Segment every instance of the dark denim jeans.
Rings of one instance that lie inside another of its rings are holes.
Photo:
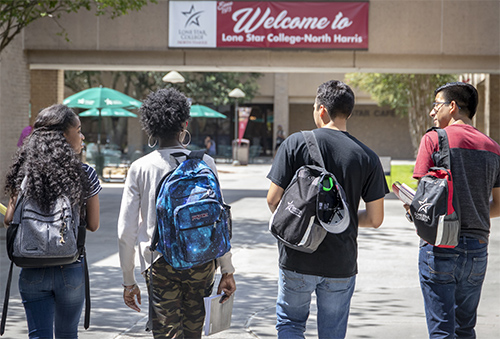
[[[19,282],[19,288],[26,314],[29,332],[29,338],[52,338],[55,331],[55,338],[78,338],[78,325],[84,302],[84,271],[82,262],[76,262],[68,265],[43,268],[26,268],[21,270]]]
[[[316,291],[318,312],[317,316],[318,338],[326,338],[330,339],[345,338],[350,307],[350,303],[354,290],[356,276],[345,278],[327,278],[319,276],[302,274],[282,269],[280,269],[279,284],[279,289],[277,301],[277,322],[278,338],[288,339],[303,338],[309,313],[312,293]]]
[[[478,242],[479,240],[466,237],[461,237],[459,244],[456,248],[451,249],[434,247],[428,244],[424,245],[420,248],[419,261],[419,269],[421,288],[423,293],[429,338],[435,339],[468,338],[476,338],[474,327],[476,323],[477,312],[482,286],[485,276],[487,265],[487,244]]]

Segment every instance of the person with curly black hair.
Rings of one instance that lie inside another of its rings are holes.
[[[90,166],[82,163],[79,156],[82,150],[84,137],[82,133],[79,117],[67,106],[58,104],[43,109],[37,117],[32,134],[26,139],[15,155],[13,164],[7,174],[5,192],[11,195],[3,223],[8,227],[12,220],[18,195],[25,176],[26,180],[23,194],[37,202],[40,207],[47,210],[53,205],[59,196],[66,195],[74,205],[81,209],[85,206],[87,229],[95,232],[99,227],[99,201],[98,194],[101,189],[96,173]],[[20,273],[19,288],[26,314],[30,338],[53,338],[54,331],[56,338],[68,337],[75,339],[78,335],[78,325],[84,302],[84,271],[83,258],[79,258],[75,263],[65,265],[40,268],[22,268]]]
[[[172,154],[181,152],[187,155],[189,152],[183,143],[187,133],[187,126],[190,115],[190,106],[186,97],[175,89],[161,89],[147,96],[140,109],[142,127],[149,137],[148,144],[152,148],[159,144],[159,149],[152,152],[133,162],[128,172],[122,199],[118,223],[119,250],[121,267],[123,272],[124,303],[133,310],[140,311],[141,293],[134,276],[136,243],[138,246],[141,270],[147,281],[149,270],[152,270],[153,282],[152,291],[148,291],[153,301],[151,317],[153,324],[148,324],[155,338],[201,338],[204,315],[204,307],[203,298],[210,295],[213,286],[216,266],[220,266],[222,275],[217,293],[223,292],[229,296],[236,290],[230,251],[214,261],[184,270],[177,270],[170,266],[159,252],[153,252],[153,259],[149,249],[156,222],[156,188],[163,176],[175,168],[177,164]],[[216,174],[217,172],[214,160],[205,154],[203,159]]]

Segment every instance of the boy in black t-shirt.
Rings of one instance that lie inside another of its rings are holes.
[[[280,274],[277,307],[277,322],[278,338],[303,338],[308,315],[312,292],[316,290],[318,309],[318,338],[345,338],[350,302],[353,293],[357,271],[357,240],[358,226],[378,228],[383,220],[383,199],[388,190],[380,160],[374,152],[346,131],[346,122],[352,112],[354,105],[354,95],[351,89],[343,82],[331,80],[319,86],[314,106],[313,117],[317,128],[314,132],[327,170],[334,174],[346,193],[351,222],[349,226],[343,233],[337,234],[328,233],[325,239],[316,251],[310,254],[293,250],[278,242]],[[278,150],[268,177],[272,182],[267,197],[269,207],[274,213],[286,188],[297,170],[305,164],[312,164],[302,133],[295,133],[285,140]],[[357,210],[361,197],[367,205],[365,210]]]

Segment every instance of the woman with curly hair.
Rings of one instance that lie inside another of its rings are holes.
[[[138,245],[141,270],[147,281],[150,269],[153,277],[152,291],[148,291],[152,301],[152,330],[155,338],[200,338],[205,314],[203,298],[210,295],[213,286],[216,266],[220,266],[222,275],[217,293],[223,292],[229,296],[236,290],[230,252],[213,261],[184,270],[177,270],[168,264],[160,253],[155,251],[152,257],[149,249],[156,222],[156,188],[163,176],[177,166],[172,154],[181,152],[187,155],[190,151],[186,149],[182,143],[187,132],[186,128],[190,114],[190,106],[186,97],[175,89],[162,89],[148,95],[140,109],[142,126],[149,137],[149,145],[152,149],[158,142],[160,148],[133,162],[128,173],[122,199],[118,223],[119,250],[121,266],[123,272],[124,300],[126,305],[136,311],[140,311],[141,295],[134,276],[135,245]],[[216,174],[217,172],[214,160],[205,154],[203,159]]]
[[[101,189],[96,173],[92,168],[81,162],[79,155],[82,151],[84,138],[78,116],[66,105],[54,105],[44,109],[38,114],[32,133],[18,150],[13,163],[7,175],[5,191],[10,197],[4,223],[7,227],[12,221],[18,194],[24,178],[27,177],[23,194],[37,202],[42,209],[49,209],[60,195],[65,195],[81,210],[85,205],[87,229],[95,232],[99,227],[99,201],[98,194]],[[38,268],[23,268],[20,273],[19,288],[26,314],[30,338],[52,338],[54,333],[56,338],[77,338],[78,326],[84,302],[84,273],[83,258],[79,258],[76,262],[67,265]]]

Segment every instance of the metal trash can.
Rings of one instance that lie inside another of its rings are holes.
[[[100,153],[96,153],[95,156],[94,160],[95,162],[95,169],[97,174],[99,178],[102,178],[103,174],[104,164],[104,154]]]
[[[232,145],[233,165],[248,165],[249,159],[249,149],[250,141],[247,139],[241,139],[241,142],[238,141],[238,139],[236,139],[232,141]]]

